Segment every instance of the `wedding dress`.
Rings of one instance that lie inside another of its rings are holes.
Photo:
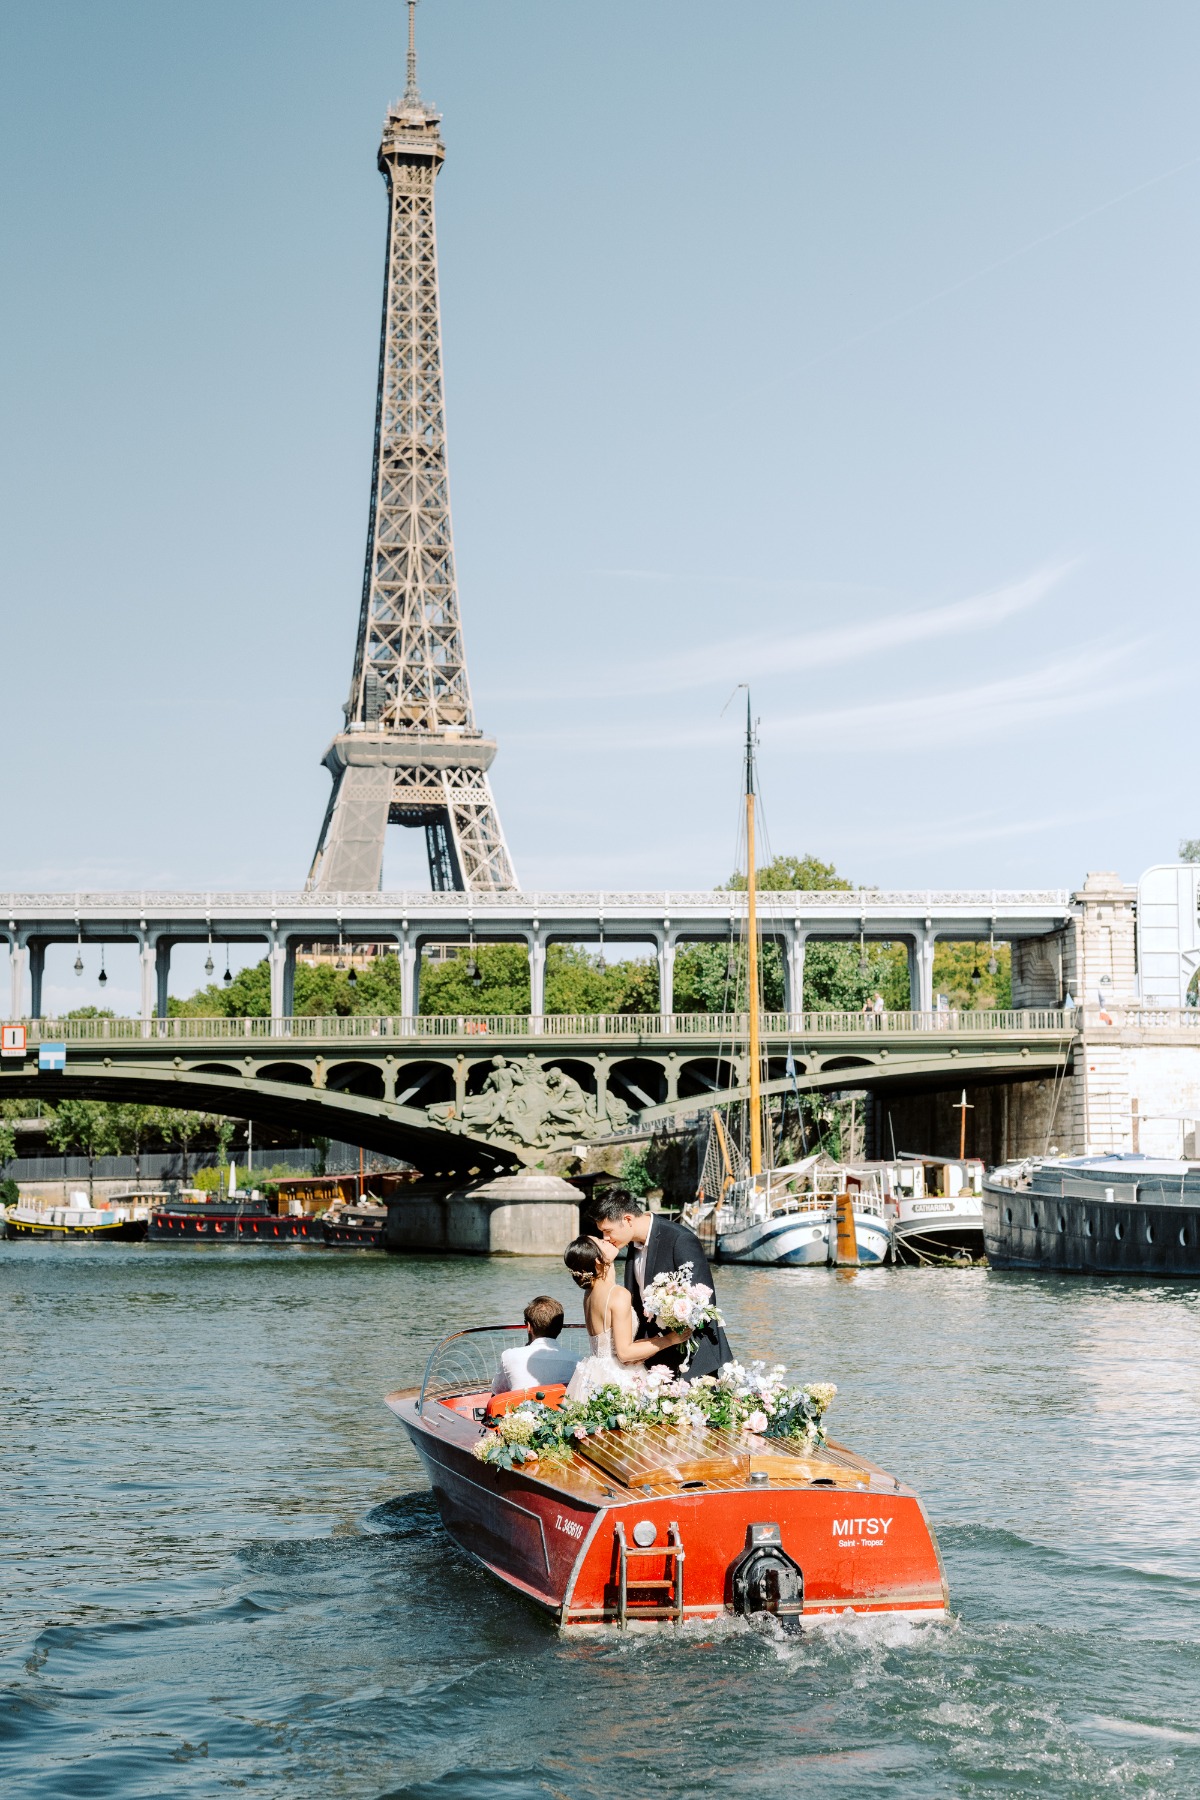
[[[608,1319],[608,1302],[606,1302],[602,1334],[587,1333],[591,1355],[578,1362],[567,1386],[566,1399],[584,1402],[595,1392],[604,1386],[615,1385],[629,1389],[633,1384],[633,1368],[619,1362],[614,1352],[611,1330]]]

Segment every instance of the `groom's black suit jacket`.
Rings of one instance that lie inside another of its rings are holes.
[[[687,1263],[692,1265],[691,1280],[715,1287],[707,1258],[698,1238],[689,1230],[656,1214],[651,1230],[645,1269],[645,1285],[661,1272],[677,1270]],[[695,1342],[686,1375],[688,1381],[705,1374],[715,1374],[724,1363],[733,1360],[723,1329],[710,1323]],[[624,1279],[638,1323],[637,1338],[659,1335],[662,1328],[646,1319],[635,1271],[639,1246],[633,1243],[627,1247]],[[653,1356],[646,1366],[664,1365],[678,1372],[686,1353],[686,1346],[679,1345]]]

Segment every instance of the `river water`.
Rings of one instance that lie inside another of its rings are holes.
[[[730,1792],[756,1800],[796,1795],[1196,1795],[1200,1779],[1200,1296],[1194,1288],[959,1271],[719,1271],[720,1297],[736,1353],[779,1357],[800,1377],[838,1381],[833,1433],[912,1481],[926,1500],[947,1564],[954,1615],[949,1623],[853,1622],[789,1638],[767,1623],[688,1628],[682,1636],[565,1640],[442,1538],[414,1457],[381,1397],[416,1380],[431,1343],[465,1323],[512,1322],[534,1291],[555,1291],[578,1316],[577,1294],[556,1262],[450,1260],[213,1247],[28,1245],[0,1244],[4,1401],[0,1421],[5,1588],[0,1783],[6,1797],[268,1795],[274,1800],[576,1800]]]

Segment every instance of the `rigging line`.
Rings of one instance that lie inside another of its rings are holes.
[[[792,369],[748,390],[749,394],[759,393],[784,381],[794,380],[811,368],[940,302],[1078,228],[1122,203],[1200,164],[1198,154],[1116,195],[965,276],[853,335],[825,348]]]
[[[1066,1068],[1070,1052],[1070,1041],[1064,1037],[1063,1055],[1061,1067],[1057,1074],[1054,1088],[1052,1092],[1052,1105],[1045,1137],[1043,1155],[1048,1154],[1050,1142],[1063,1089],[1065,1085]]]

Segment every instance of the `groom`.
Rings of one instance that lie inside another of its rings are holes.
[[[645,1290],[656,1275],[691,1264],[691,1280],[715,1287],[702,1245],[691,1231],[647,1210],[641,1201],[622,1189],[612,1189],[597,1200],[592,1209],[598,1233],[616,1249],[627,1249],[624,1279],[638,1323],[637,1338],[654,1335],[663,1328],[647,1322],[643,1299]],[[723,1330],[711,1322],[693,1342],[685,1380],[716,1372],[733,1357]],[[682,1344],[651,1357],[647,1366],[663,1365],[679,1373],[688,1348]]]

